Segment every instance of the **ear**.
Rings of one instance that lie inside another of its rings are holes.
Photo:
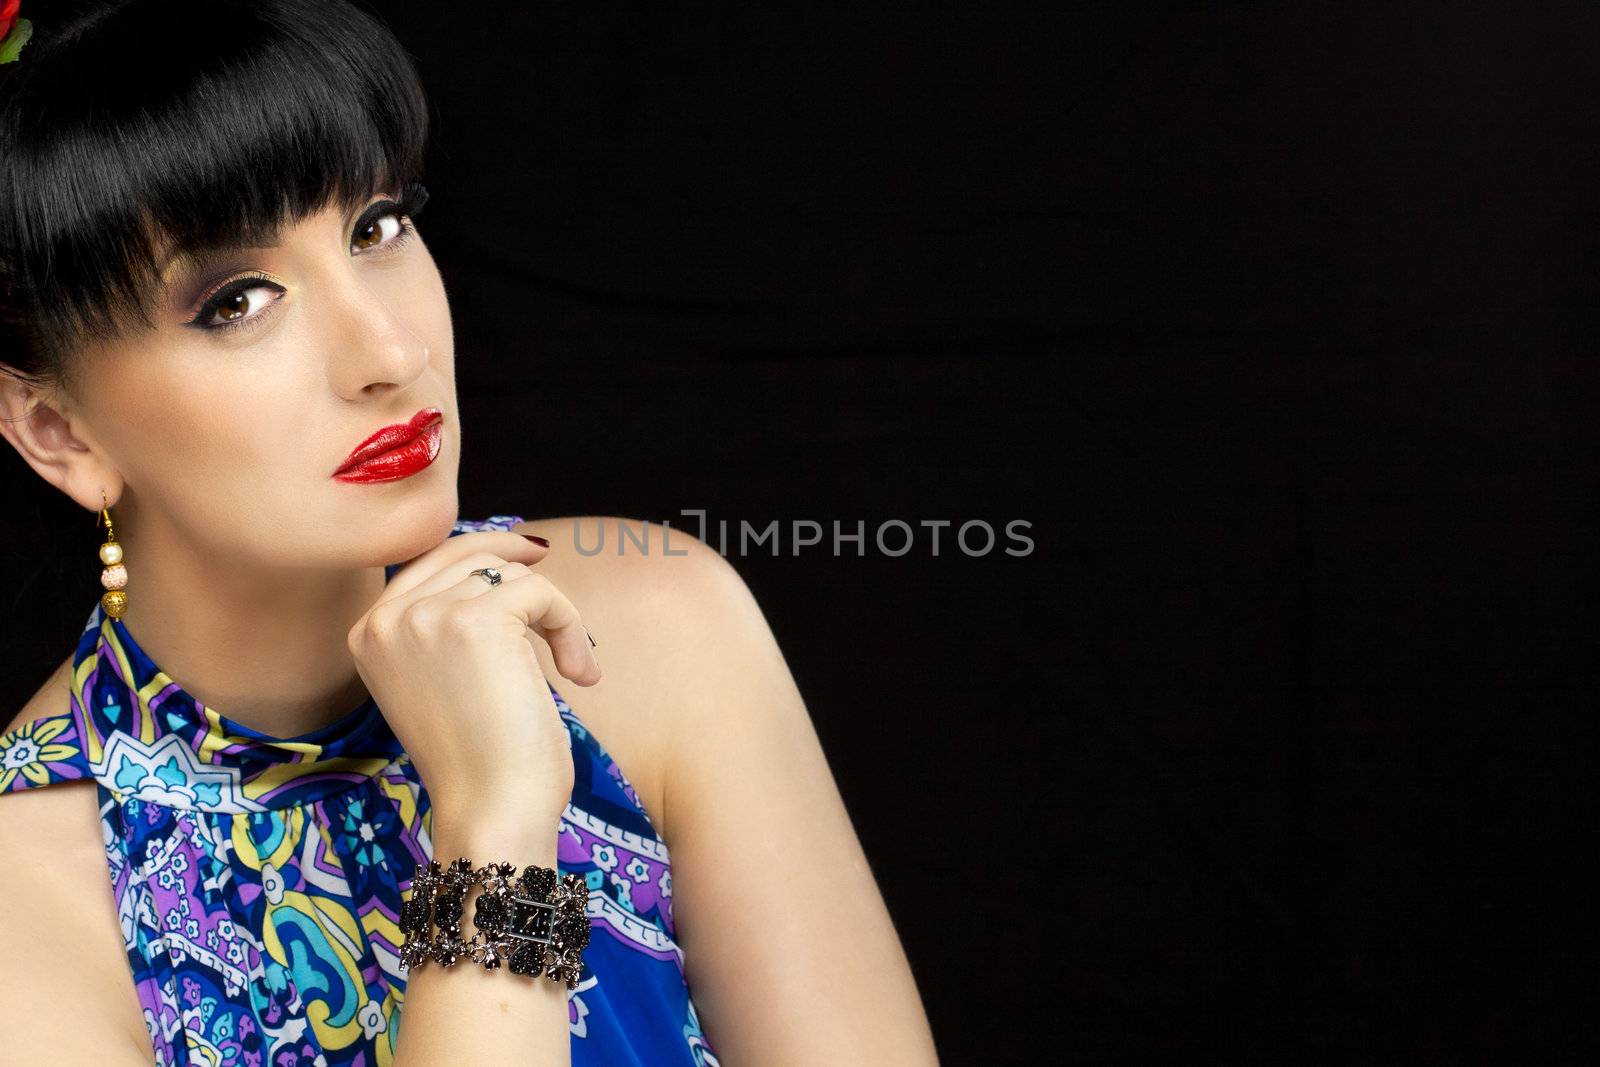
[[[98,511],[102,505],[102,491],[107,502],[115,503],[124,488],[121,477],[74,429],[75,418],[65,395],[22,378],[0,365],[0,433],[38,474],[87,510]]]

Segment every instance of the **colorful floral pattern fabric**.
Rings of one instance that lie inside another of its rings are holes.
[[[0,735],[0,794],[92,777],[96,784],[113,896],[156,1064],[216,1067],[386,1067],[393,1062],[406,986],[398,918],[418,863],[432,858],[431,808],[420,778],[372,699],[328,726],[288,740],[261,734],[194,700],[144,654],[122,623],[95,606],[76,649],[70,707]],[[667,848],[621,769],[552,685],[551,693],[572,740],[576,784],[559,826],[558,867],[587,879],[592,933],[580,982],[568,995],[573,1065],[718,1065],[714,1049],[698,1022],[672,920],[672,872]],[[522,520],[514,515],[459,521],[450,533],[511,528]]]

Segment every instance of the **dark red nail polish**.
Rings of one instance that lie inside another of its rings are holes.
[[[547,539],[541,536],[529,534],[522,534],[523,537],[544,547],[548,548],[550,543]]]

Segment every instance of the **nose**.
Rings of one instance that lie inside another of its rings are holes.
[[[406,320],[398,293],[369,284],[358,267],[351,266],[330,293],[334,323],[328,366],[330,382],[337,395],[352,401],[367,401],[384,394],[405,389],[423,373],[431,358],[427,342],[412,330]]]

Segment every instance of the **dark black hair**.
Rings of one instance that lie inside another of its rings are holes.
[[[149,305],[165,256],[272,242],[279,227],[334,204],[351,210],[382,189],[402,193],[420,178],[428,130],[428,107],[412,58],[376,16],[347,0],[105,0],[78,4],[60,21],[36,14],[33,38],[17,62],[0,66],[0,363],[34,381],[70,383],[74,349],[153,326]]]

